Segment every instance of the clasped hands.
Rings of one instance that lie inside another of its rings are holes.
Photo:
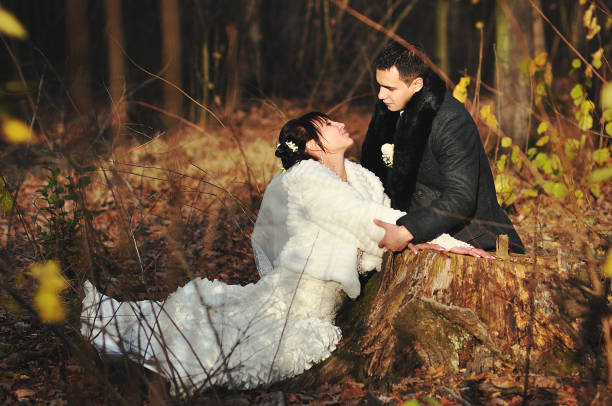
[[[427,243],[415,244],[411,242],[414,238],[411,232],[403,226],[385,222],[378,219],[373,219],[374,223],[385,230],[385,234],[383,238],[378,244],[379,248],[386,248],[392,251],[401,251],[408,247],[415,255],[420,250],[430,249],[445,252],[451,252],[464,255],[468,255],[480,258],[494,259],[496,258],[482,249],[471,247],[454,247],[448,250],[441,246],[436,244]]]

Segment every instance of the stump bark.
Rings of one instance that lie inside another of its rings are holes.
[[[408,251],[397,254],[386,253],[383,263],[383,271],[374,274],[365,284],[358,300],[347,302],[338,315],[337,323],[342,329],[345,339],[331,358],[296,379],[294,383],[301,388],[333,382],[349,377],[366,383],[389,382],[411,374],[414,369],[424,365],[438,368],[443,363],[447,371],[485,372],[499,360],[519,365],[527,371],[564,376],[573,372],[593,357],[597,333],[592,330],[597,323],[590,323],[594,299],[589,290],[589,280],[585,269],[577,264],[570,266],[561,256],[536,258],[515,254],[492,260],[432,251],[422,251],[415,255]]]

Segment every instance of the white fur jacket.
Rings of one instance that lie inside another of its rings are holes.
[[[389,208],[390,202],[379,179],[370,171],[345,159],[348,182],[343,182],[333,171],[313,160],[299,162],[287,172],[276,175],[266,189],[252,237],[253,247],[258,268],[262,275],[274,271],[286,270],[305,273],[320,280],[338,281],[349,297],[354,298],[360,294],[358,267],[364,271],[380,268],[383,250],[377,247],[384,234],[384,230],[373,223],[375,218],[394,224],[405,213]],[[358,249],[362,249],[361,263],[358,265]]]

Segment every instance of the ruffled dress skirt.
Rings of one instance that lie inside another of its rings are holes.
[[[126,355],[168,378],[175,393],[190,393],[216,385],[234,388],[247,389],[292,377],[301,373],[330,356],[341,338],[341,330],[332,323],[344,295],[338,282],[318,280],[307,275],[286,271],[269,274],[261,278],[257,283],[244,286],[227,284],[200,278],[193,280],[173,293],[163,302],[151,301],[119,302],[98,292],[90,282],[86,282],[81,319],[81,332],[101,353]]]

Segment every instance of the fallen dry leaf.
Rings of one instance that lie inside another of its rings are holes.
[[[17,397],[19,401],[24,400],[31,397],[35,395],[35,391],[31,389],[18,389],[14,391],[15,396]]]

